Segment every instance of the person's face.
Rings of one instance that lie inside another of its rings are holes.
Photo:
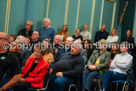
[[[99,42],[98,46],[100,50],[106,49],[105,48],[104,44],[100,43]]]
[[[116,51],[117,47],[118,46],[114,43],[112,43],[112,50],[115,51]]]
[[[32,40],[39,39],[39,32],[35,31],[32,33],[32,38],[31,36]]]
[[[22,49],[21,45],[16,42],[12,42],[10,45],[9,51],[12,52],[17,53],[15,52],[20,52],[18,51]]]
[[[13,36],[10,36],[9,38],[9,42],[13,42],[15,40]]]
[[[88,41],[86,40],[84,44],[84,48],[87,49],[88,47]]]
[[[128,48],[124,46],[126,45],[122,44],[121,43],[120,50],[123,54],[124,53],[127,52]]]
[[[72,45],[71,51],[71,55],[75,55],[80,53],[81,51],[81,50],[78,46],[74,45],[75,46]]]
[[[84,30],[87,30],[88,29],[88,25],[84,25]]]
[[[25,40],[23,40],[23,36],[19,36],[15,39],[22,41],[20,42],[25,43]]]
[[[39,58],[40,58],[44,55],[41,54],[41,50],[37,48],[35,48],[34,53],[34,57],[38,59]]]
[[[31,29],[31,23],[30,22],[26,22],[26,24],[25,27],[26,29]],[[28,31],[28,30],[27,31]],[[30,30],[29,30],[30,31]]]
[[[3,47],[3,43],[6,42],[7,42],[7,41],[6,37],[1,34],[0,35],[0,48]]]
[[[127,31],[127,36],[130,36],[131,34],[130,30]]]
[[[76,29],[76,35],[80,35],[80,30],[78,29]]]
[[[42,42],[46,49],[48,49],[49,43],[45,41]]]
[[[55,35],[54,40],[55,45],[60,43],[60,39],[57,35],[56,37]]]
[[[101,32],[104,32],[106,28],[106,26],[104,24],[101,28]]]
[[[65,27],[64,25],[62,29],[63,31],[64,32],[65,32],[67,28],[66,24]]]
[[[116,30],[113,29],[111,34],[113,35],[111,36],[115,36],[116,34]]]
[[[67,38],[65,42],[65,46],[67,47],[71,47],[71,45],[73,42],[73,40],[69,38]]]
[[[48,28],[50,26],[50,22],[47,20],[46,19],[43,23],[45,28]]]
[[[30,43],[30,39],[28,38],[26,38],[26,44],[29,45]]]

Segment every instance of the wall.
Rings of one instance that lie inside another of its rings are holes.
[[[113,8],[114,4],[108,5],[104,4],[104,7],[103,5],[103,1],[105,4],[105,0],[0,0],[0,21],[0,31],[6,31],[5,28],[5,26],[9,26],[8,27],[7,32],[10,34],[17,34],[19,30],[25,27],[25,21],[28,20],[32,20],[34,24],[33,29],[34,30],[40,30],[41,27],[43,27],[43,21],[44,17],[49,17],[51,20],[51,26],[55,28],[57,30],[55,31],[60,31],[62,25],[67,24],[69,29],[68,30],[71,36],[72,35],[75,33],[75,30],[77,27],[83,29],[83,25],[87,23],[89,27],[88,31],[90,31],[92,36],[91,40],[92,40],[93,42],[95,33],[99,30],[100,26],[100,25],[104,23],[103,21],[107,19],[108,16],[111,22],[108,22],[109,25],[112,21],[112,16],[109,16],[109,10],[114,9]],[[116,10],[115,14],[114,25],[113,27],[118,28],[118,19],[117,21],[118,16],[119,4],[119,0],[115,0],[117,5],[116,6]],[[11,1],[10,3],[9,22],[6,23],[6,25],[5,24],[6,9],[7,5],[7,1]],[[108,32],[110,32],[110,28],[111,26],[108,27]],[[105,13],[107,13],[107,17],[105,14]],[[113,7],[111,8],[109,9],[109,7]]]

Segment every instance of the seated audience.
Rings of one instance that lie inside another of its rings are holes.
[[[105,72],[105,71],[108,66],[111,56],[111,55],[110,53],[106,51],[105,46],[106,48],[106,40],[102,39],[99,41],[98,47],[99,45],[99,50],[94,50],[94,51],[89,59],[87,64],[86,67],[85,71],[83,73],[83,89],[86,91],[90,91],[90,88],[92,84],[94,78],[96,78],[96,76],[97,76]]]
[[[65,46],[65,52],[70,52],[71,48],[71,46],[74,40],[73,37],[68,37],[67,39],[66,37]]]
[[[116,29],[112,29],[110,37],[109,35],[106,41],[107,41],[107,44],[110,44],[114,42],[118,42],[117,30]]]
[[[23,35],[21,36],[27,37],[25,36],[31,37],[32,33],[33,33],[32,29],[33,23],[32,21],[26,21],[25,29],[20,30],[18,34],[19,35]]]
[[[133,57],[129,54],[128,55],[128,51],[127,53],[129,47],[129,43],[127,42],[122,42],[120,48],[121,54],[117,54],[113,60],[110,66],[109,70],[106,71],[103,78],[102,83],[102,87],[103,91],[107,91],[107,89],[109,85],[109,84],[111,81],[120,80],[126,80],[127,76],[127,72],[131,66]]]
[[[44,60],[50,64],[54,61],[54,58],[52,53],[52,49],[51,46],[52,48],[50,41],[48,40],[43,40],[42,45],[43,43],[43,47],[45,47],[45,54],[43,56]],[[33,54],[29,57],[34,57],[34,52]]]
[[[15,54],[11,53],[9,53],[7,49],[3,47],[5,46],[1,45],[6,42],[8,42],[8,35],[6,33],[2,32],[0,32],[0,91],[5,91],[11,88],[18,82],[21,77],[21,74],[18,60]],[[3,83],[6,78],[5,79],[5,75],[8,73],[10,74],[10,78],[12,78],[6,83],[5,84]]]
[[[59,34],[61,38],[61,42],[65,43],[67,37],[69,37],[68,28],[68,26],[67,25],[63,25],[61,31],[57,33],[58,36]]]
[[[83,40],[90,39],[91,39],[91,35],[90,32],[86,31],[88,30],[88,25],[86,23],[83,28],[84,29],[81,33],[82,37],[83,35]]]
[[[75,39],[73,40],[80,39],[83,41],[83,39],[82,35],[80,35],[81,30],[78,28],[77,27],[75,35],[71,36]]]
[[[71,52],[67,52],[62,55],[59,61],[52,65],[52,75],[51,73],[49,84],[48,91],[64,91],[64,87],[75,82],[75,78],[76,79],[79,77],[83,70],[85,65],[84,64],[84,60],[82,56],[80,54],[82,47],[82,45],[80,44],[78,44],[74,42],[72,45]]]
[[[54,63],[58,61],[60,57],[65,51],[65,50],[64,46],[60,44],[61,42],[60,35],[56,35],[54,38],[53,51],[52,49],[54,58]]]
[[[55,29],[50,26],[51,22],[50,19],[46,18],[44,18],[43,22],[44,26],[40,31],[40,36],[39,41],[41,42],[46,38],[47,38],[51,39],[51,43],[53,43],[53,40],[56,34],[56,33]]]
[[[44,60],[43,56],[45,53],[45,49],[44,51],[41,45],[43,44],[40,43],[36,45],[34,51],[34,57],[30,57],[27,61],[27,62],[24,67],[22,71],[22,75],[21,73],[22,78],[20,78],[19,83],[14,87],[14,91],[24,91],[28,88],[33,88],[31,87],[36,88],[43,88],[44,80],[44,78],[46,74],[47,73],[49,68],[49,64]]]
[[[88,50],[87,51],[87,62],[85,63],[87,63],[94,50],[94,47],[92,41],[88,39],[87,39],[83,41],[84,49]]]
[[[9,42],[10,43],[16,40],[16,36],[13,34],[9,35],[8,43]]]
[[[101,30],[96,32],[95,37],[94,43],[98,42],[99,40],[104,39],[106,40],[109,35],[109,34],[106,30],[106,25],[102,25]]]

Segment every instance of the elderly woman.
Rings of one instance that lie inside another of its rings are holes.
[[[54,62],[54,58],[52,53],[51,50],[52,50],[50,41],[48,40],[43,40],[43,42],[42,43],[45,48],[46,48],[45,53],[43,56],[44,60],[50,64],[53,62]],[[33,54],[29,57],[34,57],[34,52]]]
[[[86,91],[90,91],[90,88],[92,84],[94,77],[95,79],[97,75],[98,76],[101,72],[102,74],[106,69],[110,60],[111,56],[110,58],[111,54],[108,52],[107,52],[105,48],[106,44],[106,40],[102,39],[99,41],[98,47],[99,45],[99,50],[94,50],[94,51],[89,59],[87,64],[86,67],[85,71],[83,73],[83,89]]]
[[[20,83],[19,83],[15,86],[14,91],[24,91],[28,88],[32,88],[30,87],[37,88],[43,88],[44,80],[44,78],[49,68],[49,64],[44,60],[43,56],[45,53],[45,49],[44,51],[41,45],[43,45],[39,43],[39,44],[36,45],[34,51],[34,57],[30,57],[27,61],[27,62],[24,67],[22,71],[22,75],[21,73],[22,78],[20,79]]]
[[[110,81],[114,80],[112,81],[117,80],[126,80],[127,74],[127,72],[130,67],[131,66],[133,57],[129,54],[128,54],[127,50],[128,51],[129,44],[126,42],[122,42],[120,48],[121,54],[117,54],[113,60],[110,66],[109,70],[106,71],[103,78],[102,83],[102,87],[103,91],[106,91],[108,86],[110,82]]]

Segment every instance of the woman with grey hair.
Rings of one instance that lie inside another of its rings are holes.
[[[97,76],[105,72],[105,71],[108,66],[109,60],[110,62],[111,55],[108,51],[107,53],[105,46],[106,48],[106,40],[102,39],[101,39],[98,44],[98,46],[99,50],[94,50],[88,61],[87,66],[86,64],[85,71],[83,73],[83,89],[86,91],[90,91],[90,88],[92,84],[94,78],[96,78],[96,76]]]

